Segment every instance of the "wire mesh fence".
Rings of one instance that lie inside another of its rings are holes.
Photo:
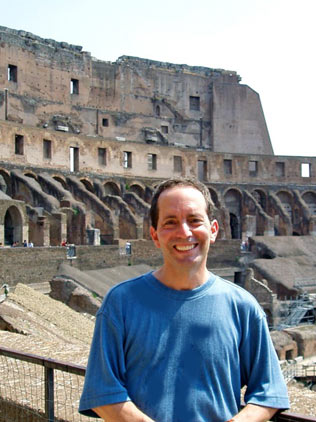
[[[0,422],[86,422],[96,422],[101,420],[83,416],[78,413],[79,400],[83,386],[85,371],[84,367],[45,358],[34,355],[17,352],[0,346]],[[273,419],[274,422],[316,422],[316,418],[286,413],[277,414]],[[304,374],[310,375],[310,368],[304,368]],[[311,375],[315,375],[315,367],[313,367]]]
[[[58,361],[27,354],[20,353],[4,348],[0,348],[0,422],[33,422],[50,421],[63,422],[96,421],[100,419],[84,417],[78,413],[78,408],[80,396],[83,386],[85,368],[79,366],[67,364]]]

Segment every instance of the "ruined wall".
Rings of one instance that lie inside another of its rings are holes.
[[[224,152],[241,153],[246,151],[251,154],[265,154],[272,155],[273,151],[260,100],[259,95],[248,86],[235,84],[231,85],[223,83],[214,83],[213,88],[213,138],[213,151]]]
[[[101,61],[91,57],[90,53],[82,51],[82,47],[41,38],[31,33],[0,27],[0,118],[29,126],[40,127],[77,134],[115,138],[162,144],[178,144],[193,147],[203,147],[216,151],[249,152],[259,154],[269,154],[273,153],[262,110],[259,96],[246,86],[239,85],[240,77],[233,71],[167,63],[132,57],[122,56],[115,63]]]
[[[314,356],[316,355],[316,325],[310,325],[308,326],[304,326],[289,328],[284,331],[292,337],[297,344],[298,350],[298,354],[305,357]]]
[[[254,185],[257,183],[261,190],[267,192],[267,188],[262,186],[262,182],[272,184],[283,185],[286,191],[289,182],[308,187],[316,183],[316,157],[268,156],[249,154],[216,153],[206,150],[202,151],[191,148],[181,148],[170,145],[164,145],[144,144],[140,142],[122,141],[99,137],[91,137],[63,133],[41,128],[31,128],[9,122],[0,122],[0,161],[14,165],[38,168],[54,169],[67,172],[71,171],[70,148],[77,148],[78,158],[74,173],[83,172],[94,173],[100,175],[117,175],[131,177],[165,178],[175,176],[191,176],[198,177],[207,183],[245,183]],[[23,151],[16,153],[15,146],[17,134],[23,138]],[[44,141],[50,141],[51,148],[49,157],[44,157]],[[302,176],[302,164],[308,165],[310,169],[309,176]],[[155,166],[149,167],[148,154],[155,157]],[[278,172],[278,166],[281,162],[285,173],[281,177]],[[105,150],[104,162],[100,161],[99,149]],[[181,161],[181,169],[175,166],[175,157],[179,157]],[[131,160],[128,164],[124,157],[125,152],[130,153]],[[199,166],[201,162],[205,163],[204,172],[199,172]],[[256,171],[251,170],[251,165],[256,165]]]
[[[50,281],[57,272],[59,265],[64,262],[69,263],[67,260],[65,247],[42,247],[26,248],[21,247],[17,248],[0,248],[0,280],[4,283],[14,286],[19,282],[26,284]],[[112,245],[108,246],[77,246],[76,249],[77,258],[70,264],[83,271],[105,268],[128,264],[128,257],[121,255],[118,245]],[[151,241],[141,241],[137,242],[132,242],[132,265],[150,262],[153,267],[158,266],[162,263],[160,251],[156,249]],[[36,261],[36,266],[33,265]]]
[[[100,229],[101,242],[109,244],[120,238],[148,238],[148,221],[146,213],[154,187],[161,180],[172,177],[195,177],[207,184],[216,203],[221,239],[243,239],[255,235],[314,235],[316,231],[316,157],[274,157],[259,97],[250,87],[240,84],[240,77],[234,72],[218,69],[165,63],[132,57],[122,56],[114,63],[96,60],[79,46],[40,38],[32,34],[0,27],[0,188],[12,199],[24,200],[28,207],[29,231],[36,245],[57,245],[63,237],[77,244],[86,244],[86,230]],[[133,201],[124,194],[132,192],[136,195]]]

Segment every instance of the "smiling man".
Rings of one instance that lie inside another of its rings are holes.
[[[98,313],[83,392],[79,409],[82,414],[102,417],[107,422],[263,422],[269,420],[278,409],[284,409],[289,407],[286,388],[269,334],[264,313],[253,297],[243,289],[209,272],[206,265],[210,245],[215,242],[219,227],[213,216],[214,207],[208,189],[199,182],[191,180],[171,179],[159,185],[154,195],[150,212],[151,220],[150,236],[163,255],[163,266],[157,270],[115,286],[107,295]],[[245,396],[246,406],[240,412],[240,389],[247,385]]]

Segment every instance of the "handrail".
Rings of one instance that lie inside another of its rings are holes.
[[[86,367],[53,359],[47,358],[33,354],[20,352],[0,346],[0,355],[42,366],[45,368],[45,396],[47,404],[45,407],[45,414],[47,422],[54,422],[54,370],[57,370],[81,376],[84,376],[86,371]],[[282,412],[274,416],[273,421],[276,422],[316,422],[316,417],[294,414],[287,412]]]

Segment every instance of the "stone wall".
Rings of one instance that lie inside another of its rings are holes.
[[[289,334],[297,344],[298,350],[298,355],[304,356],[305,358],[311,356],[316,356],[316,325],[310,325],[306,326],[295,327],[284,330],[288,334]]]
[[[248,152],[258,154],[273,154],[259,96],[248,86],[239,84],[240,78],[235,71],[166,63],[133,57],[123,56],[113,63],[94,59],[89,53],[82,51],[82,47],[45,39],[30,33],[0,27],[0,118],[34,127],[41,127],[78,134],[134,140],[162,144],[177,144],[193,147],[203,147],[216,151],[245,152],[244,141]]]
[[[160,265],[162,262],[160,251],[156,249],[151,241],[141,241],[137,242],[132,242],[132,256],[130,260],[125,254],[125,241],[123,242],[121,250],[124,254],[120,254],[120,249],[118,245],[102,246],[76,246],[77,259],[67,260],[66,247],[43,247],[25,248],[21,247],[15,248],[0,248],[0,284],[6,283],[13,286],[20,282],[25,284],[43,282],[47,282],[51,280],[53,276],[57,274],[57,269],[61,263],[66,262],[83,271],[97,269],[106,268],[121,265],[148,263],[154,267]]]
[[[0,135],[1,149],[0,162],[4,166],[9,162],[11,167],[39,170],[49,170],[57,172],[81,174],[86,173],[106,177],[120,176],[130,178],[162,179],[174,176],[192,177],[198,177],[206,183],[220,184],[252,184],[268,194],[266,188],[262,186],[262,182],[280,186],[286,191],[289,183],[309,187],[316,183],[316,157],[280,157],[271,155],[263,156],[249,153],[243,154],[221,153],[215,153],[208,150],[199,150],[187,148],[180,148],[174,145],[158,145],[132,141],[118,141],[112,138],[90,137],[79,135],[67,134],[42,128],[31,128],[18,124],[3,121],[0,125]],[[78,161],[76,170],[71,172],[69,157],[70,148],[77,148],[78,154]],[[16,135],[22,136],[24,145],[23,154],[15,154],[15,141]],[[51,158],[43,158],[43,140],[51,140]],[[156,167],[152,169],[148,167],[148,153],[156,156]],[[303,177],[301,168],[302,164],[310,165],[310,177]],[[124,168],[124,152],[129,152],[131,156],[131,166]],[[176,171],[174,164],[174,157],[180,157],[182,162],[182,171]],[[105,149],[106,160],[103,164],[99,162],[98,149]],[[279,177],[277,167],[280,162],[284,164],[284,175]],[[257,171],[252,173],[249,169],[250,162],[257,163]],[[199,166],[201,162],[205,163],[203,175],[198,173]],[[231,165],[231,172],[227,172],[225,165],[228,161]],[[290,190],[289,197],[294,202],[293,194]]]
[[[57,274],[57,269],[61,263],[66,262],[82,271],[106,268],[122,265],[127,265],[146,264],[156,268],[162,264],[162,256],[160,250],[156,248],[152,241],[142,240],[135,241],[131,240],[132,248],[132,253],[131,257],[125,256],[125,241],[120,241],[120,245],[96,246],[76,246],[76,252],[77,258],[72,260],[67,260],[66,251],[66,247],[0,248],[0,285],[5,282],[11,286],[15,285],[19,282],[26,284],[50,281],[53,276]],[[208,267],[213,268],[232,264],[236,265],[239,248],[239,242],[218,241],[211,247],[208,262]]]

